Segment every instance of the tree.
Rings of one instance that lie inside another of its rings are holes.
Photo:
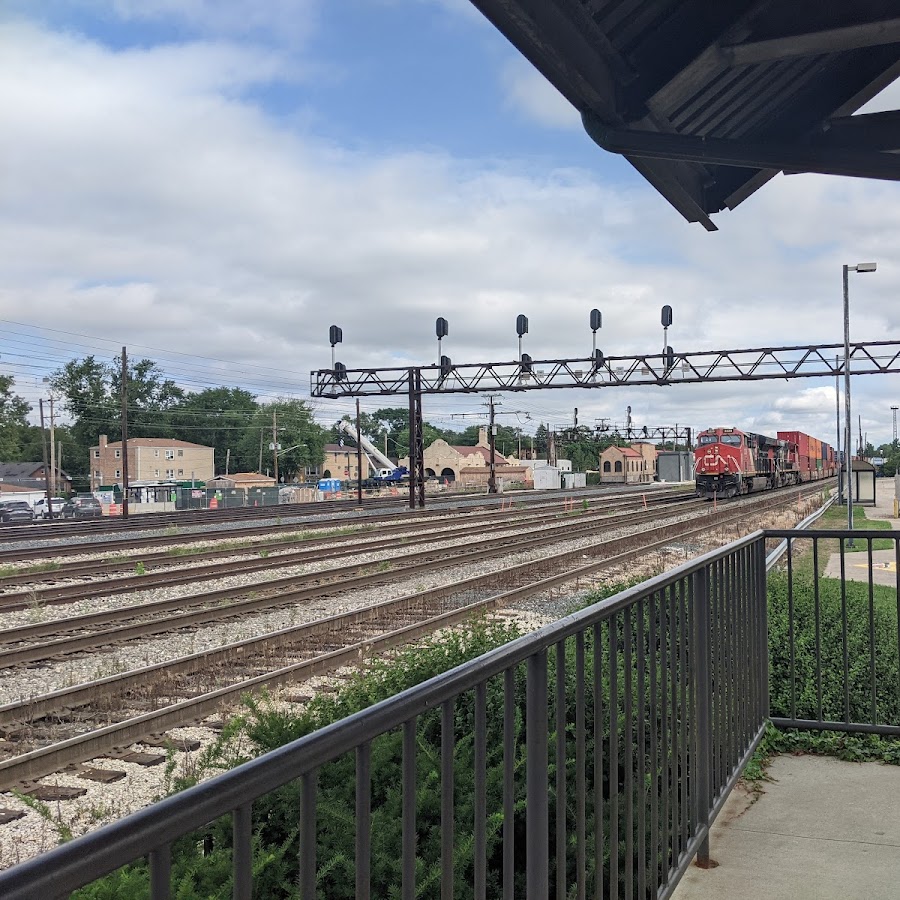
[[[229,448],[232,452],[230,471],[237,471],[238,458],[237,450],[244,443],[252,430],[250,441],[258,441],[259,431],[250,427],[259,408],[254,394],[240,388],[216,387],[187,395],[181,403],[168,415],[172,435],[179,439],[213,447],[216,473],[225,473]],[[258,457],[248,468],[255,470],[258,464]]]
[[[328,432],[313,421],[312,412],[303,400],[281,399],[274,403],[259,405],[253,415],[249,427],[244,433],[238,449],[238,460],[242,469],[252,471],[262,468],[274,474],[274,453],[278,452],[279,481],[288,482],[306,474],[306,469],[318,466],[324,461],[324,446]],[[281,452],[269,448],[272,443],[281,444]],[[277,441],[273,441],[273,426],[277,421]],[[262,466],[259,461],[260,446],[262,446]]]
[[[25,441],[30,427],[26,418],[31,406],[22,398],[13,392],[14,380],[12,376],[0,375],[0,460],[7,462],[27,461],[22,454]]]
[[[72,418],[72,436],[85,451],[96,443],[100,434],[107,434],[112,441],[121,440],[121,368],[115,359],[110,363],[100,362],[92,355],[79,360],[72,360],[51,376],[52,389],[62,396],[65,410]],[[127,404],[129,437],[161,437],[172,436],[167,414],[184,399],[184,392],[171,380],[165,378],[156,364],[148,359],[128,362]]]

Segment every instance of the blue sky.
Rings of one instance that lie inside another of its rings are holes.
[[[860,340],[892,337],[900,326],[895,258],[900,217],[897,186],[811,176],[778,177],[735,211],[718,216],[715,236],[685,222],[622,160],[601,151],[585,136],[577,115],[466,0],[74,0],[12,1],[0,15],[0,113],[8,126],[0,137],[8,188],[0,215],[0,320],[0,350],[24,396],[37,399],[43,375],[70,356],[123,346],[183,372],[183,354],[196,354],[191,389],[203,382],[203,359],[227,360],[236,381],[260,393],[303,394],[310,369],[328,364],[327,326],[343,326],[345,363],[355,367],[431,358],[434,317],[444,314],[452,325],[446,348],[457,362],[513,356],[515,314],[530,315],[529,351],[535,358],[579,355],[589,347],[588,312],[595,305],[605,313],[600,346],[609,354],[642,351],[659,343],[659,307],[666,302],[676,309],[670,344],[688,350],[832,341],[840,338],[840,263],[878,259],[879,273],[853,283],[852,334]],[[834,390],[827,382],[792,382],[775,394],[767,384],[649,390],[527,395],[536,420],[567,422],[578,405],[581,422],[605,416],[621,421],[629,404],[638,424],[737,424],[760,430],[794,427],[825,437],[833,432]],[[897,391],[893,378],[860,380],[853,394],[870,435],[887,440]],[[462,401],[434,398],[427,413],[434,420],[460,410]],[[348,410],[321,404],[325,420]],[[220,378],[221,365],[209,363],[207,379]]]

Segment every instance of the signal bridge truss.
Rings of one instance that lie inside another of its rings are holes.
[[[575,388],[599,388],[821,377],[843,375],[844,344],[834,344],[677,353],[627,356],[604,357],[599,351],[594,358],[520,361],[362,369],[346,369],[339,364],[333,369],[322,369],[311,372],[311,396],[331,398],[358,396],[393,395],[402,393],[441,394]],[[850,371],[852,375],[900,373],[900,341],[876,341],[850,344]]]

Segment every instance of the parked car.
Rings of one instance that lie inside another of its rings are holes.
[[[76,519],[85,518],[100,518],[102,515],[102,507],[99,501],[93,497],[74,497],[65,503],[61,511],[62,518]]]
[[[24,501],[7,501],[0,503],[0,524],[29,524],[34,522],[34,514],[32,509],[28,502]]]
[[[46,497],[35,502],[34,507],[35,518],[50,519]],[[65,498],[57,497],[52,497],[51,500],[50,510],[52,510],[53,518],[59,518],[66,501]]]

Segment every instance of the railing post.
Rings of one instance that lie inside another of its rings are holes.
[[[711,757],[712,745],[711,722],[711,706],[710,645],[709,641],[710,629],[709,568],[704,566],[693,574],[693,634],[692,638],[694,663],[696,740],[695,777],[696,783],[695,804],[697,828],[707,828],[707,833],[697,852],[696,865],[701,868],[708,868],[710,864],[709,828],[711,799]]]
[[[756,598],[759,635],[759,673],[760,719],[767,719],[770,715],[769,678],[768,621],[767,586],[766,553],[765,537],[763,534],[755,545],[757,576],[756,580],[757,594]],[[790,543],[787,552],[791,552]]]
[[[526,728],[526,900],[547,900],[549,893],[549,839],[548,756],[547,657],[546,650],[542,650],[527,658]]]

